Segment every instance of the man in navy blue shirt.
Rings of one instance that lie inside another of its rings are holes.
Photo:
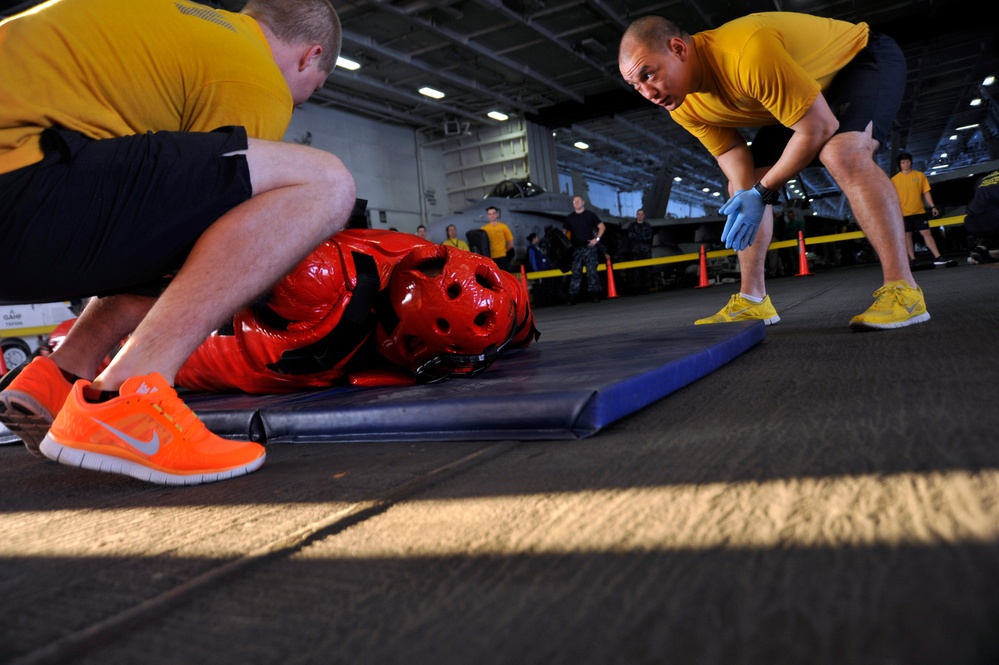
[[[587,276],[588,292],[592,301],[597,303],[600,299],[600,286],[597,274],[598,259],[597,246],[605,230],[605,226],[595,213],[585,209],[583,198],[577,195],[573,199],[574,211],[567,216],[564,227],[568,233],[573,249],[573,253],[568,301],[570,305],[576,303],[582,280],[582,270],[585,265]]]

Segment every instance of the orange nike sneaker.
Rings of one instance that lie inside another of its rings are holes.
[[[18,373],[0,393],[0,421],[14,434],[20,437],[29,451],[39,457],[43,457],[39,450],[39,445],[69,395],[72,385],[63,375],[56,363],[47,357],[39,356],[14,371]]]
[[[258,443],[227,440],[213,434],[178,396],[176,392],[160,374],[155,373],[130,378],[121,387],[118,397],[98,403],[88,401],[86,392],[91,382],[80,380],[75,383],[64,406],[40,444],[40,450],[47,457],[62,464],[130,476],[153,483],[173,485],[191,485],[227,479],[250,473],[263,465],[266,450]]]

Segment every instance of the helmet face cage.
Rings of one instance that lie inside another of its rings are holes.
[[[384,316],[376,332],[377,349],[387,360],[412,370],[419,381],[430,382],[453,376],[468,376],[486,369],[513,338],[517,328],[518,303],[526,301],[526,290],[518,280],[500,270],[492,260],[486,257],[445,245],[432,245],[416,249],[395,267],[388,288],[388,298],[396,317],[389,322]]]

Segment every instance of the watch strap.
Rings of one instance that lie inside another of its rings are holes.
[[[779,199],[779,192],[775,190],[772,190],[764,186],[758,181],[754,186],[754,188],[760,195],[765,204],[770,205],[777,203]]]

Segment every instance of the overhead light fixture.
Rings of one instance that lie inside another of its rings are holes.
[[[358,63],[342,56],[338,56],[336,63],[336,67],[353,71],[359,69],[361,65]]]
[[[988,76],[983,80],[982,85],[985,86],[989,86],[993,85],[995,81],[995,77],[993,76]]]
[[[711,190],[710,189],[709,187],[703,187],[702,190],[702,192],[707,193]]]
[[[940,158],[946,158],[948,155],[948,153],[944,152],[942,154],[941,152]]]
[[[712,193],[713,198],[714,197],[718,197],[721,195],[720,192],[716,191]]]
[[[934,168],[938,169],[942,169],[950,167],[949,166],[949,164],[939,164],[934,167]]]
[[[972,100],[971,101],[969,105],[973,107],[975,107],[980,106],[982,102],[982,98],[976,98]]]
[[[957,139],[959,137],[955,134],[953,135],[951,135],[948,140],[953,141]]]
[[[587,150],[590,146],[586,143],[581,141],[578,141],[573,144],[573,146],[581,150]]]
[[[508,120],[509,116],[505,114],[498,111],[490,111],[487,116],[495,120],[502,122]]]
[[[676,176],[673,178],[674,182],[681,182],[682,180],[683,179],[679,176]]]
[[[956,128],[955,132],[956,131],[959,131],[971,129],[979,127],[978,123],[973,123],[975,124],[972,124]]]
[[[421,87],[418,92],[423,95],[436,99],[440,99],[445,97],[444,93],[429,87]]]

